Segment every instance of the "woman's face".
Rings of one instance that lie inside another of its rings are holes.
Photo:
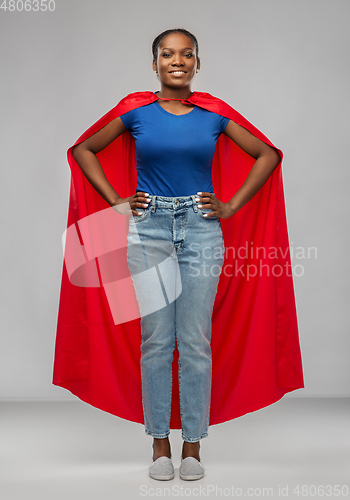
[[[196,56],[196,51],[191,39],[187,36],[180,32],[175,32],[164,37],[158,49],[157,61],[153,61],[153,70],[158,72],[159,79],[162,84],[168,87],[175,88],[182,88],[189,87],[196,73],[196,70],[200,68],[200,63]]]

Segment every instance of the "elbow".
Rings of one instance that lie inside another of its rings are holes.
[[[79,150],[79,145],[75,146],[74,145],[71,152],[74,159],[77,160],[77,158]]]
[[[73,147],[72,150],[72,155],[75,160],[78,161],[82,154],[86,149],[83,145],[82,147],[82,143],[79,143],[79,144]]]
[[[275,170],[280,163],[281,161],[281,157],[277,149],[276,149],[272,147],[268,146],[268,149],[264,148],[264,150],[256,157],[259,158],[264,158],[265,164],[267,169],[271,171],[271,173]]]
[[[268,152],[267,155],[269,163],[271,166],[272,171],[275,170],[280,163],[281,161],[281,157],[277,149],[270,147]]]
[[[271,161],[274,166],[274,170],[279,165],[281,161],[281,157],[277,149],[273,149],[273,152]]]

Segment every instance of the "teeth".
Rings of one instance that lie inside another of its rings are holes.
[[[182,71],[173,71],[170,73],[179,74],[183,74],[186,72]]]

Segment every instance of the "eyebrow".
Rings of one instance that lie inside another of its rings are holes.
[[[195,50],[191,47],[186,47],[188,48],[181,49],[184,50]],[[165,47],[160,50],[173,50],[173,49]]]

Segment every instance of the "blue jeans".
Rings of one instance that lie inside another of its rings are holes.
[[[204,218],[204,213],[210,213],[211,209],[199,209],[194,195],[177,197],[167,197],[151,195],[151,201],[146,208],[136,208],[143,214],[130,216],[129,223],[127,258],[141,315],[141,361],[142,399],[146,434],[159,438],[167,437],[170,432],[170,424],[172,389],[172,363],[176,340],[179,353],[179,384],[182,439],[192,443],[208,436],[211,395],[212,361],[211,354],[211,321],[214,302],[224,259],[224,241],[219,217]]]

